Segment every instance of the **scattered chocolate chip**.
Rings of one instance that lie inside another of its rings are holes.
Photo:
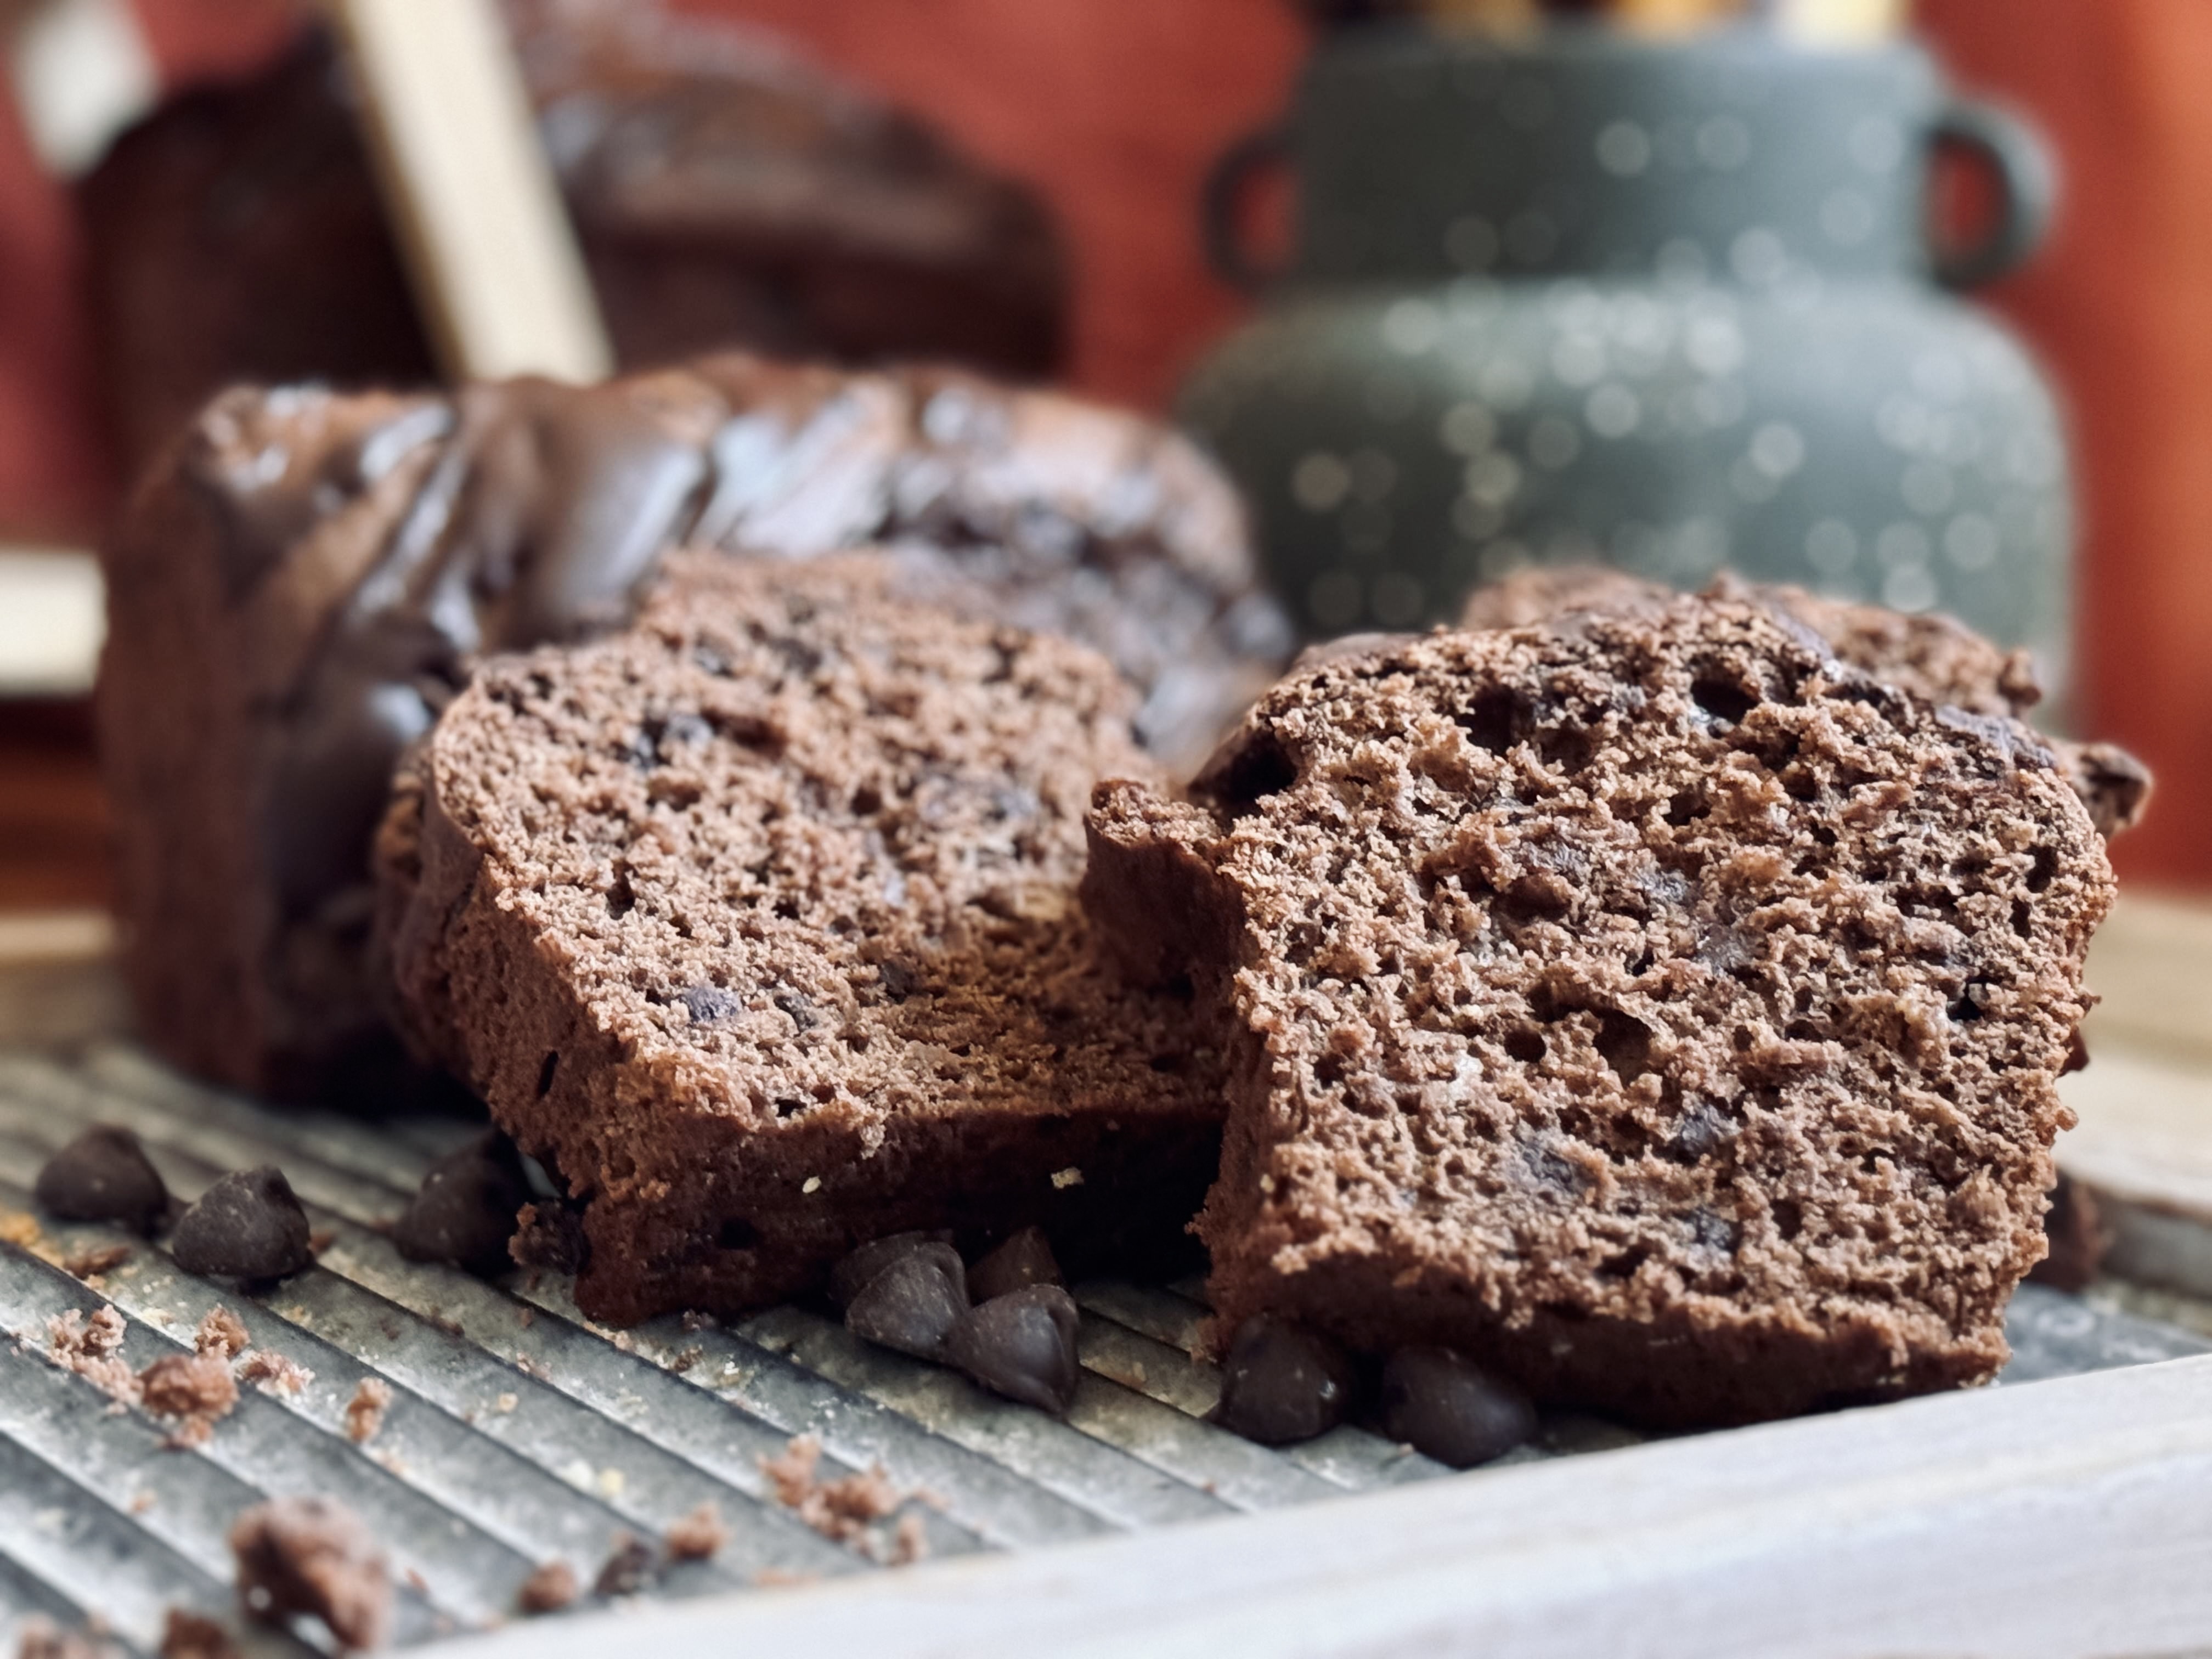
[[[583,1224],[581,1206],[558,1200],[541,1200],[522,1206],[515,1218],[515,1231],[509,1245],[510,1255],[519,1266],[569,1274],[580,1273],[590,1260],[590,1243]]]
[[[1223,1390],[1211,1420],[1240,1435],[1264,1444],[1285,1444],[1313,1438],[1339,1424],[1351,1407],[1357,1387],[1352,1360],[1336,1341],[1293,1322],[1263,1313],[1243,1320],[1235,1333],[1223,1367]]]
[[[553,1560],[538,1566],[524,1582],[518,1593],[517,1607],[525,1615],[535,1615],[560,1611],[574,1603],[580,1591],[575,1571],[565,1561]]]
[[[277,1498],[244,1511],[230,1530],[229,1542],[236,1561],[236,1581],[242,1604],[250,1616],[273,1622],[292,1613],[308,1613],[320,1619],[343,1649],[362,1651],[383,1645],[390,1626],[393,1596],[387,1559],[360,1521],[345,1507],[324,1497]]]
[[[1033,1285],[1064,1285],[1065,1281],[1047,1237],[1041,1228],[1032,1225],[1022,1228],[977,1261],[968,1271],[969,1294],[977,1302],[988,1301]]]
[[[594,1581],[594,1595],[609,1598],[635,1595],[643,1589],[651,1579],[658,1565],[656,1554],[651,1545],[626,1531],[617,1534],[614,1548]]]
[[[519,1153],[511,1139],[496,1130],[488,1130],[431,1167],[413,1200],[392,1230],[392,1239],[402,1256],[410,1261],[444,1262],[488,1278],[514,1266],[509,1249],[519,1212],[532,1198]]]
[[[848,1305],[886,1267],[901,1256],[929,1245],[950,1245],[953,1235],[945,1230],[896,1233],[860,1246],[836,1264],[830,1273],[829,1288],[831,1297],[841,1307]]]
[[[147,1235],[152,1233],[168,1212],[169,1194],[161,1177],[148,1158],[136,1134],[127,1128],[100,1124],[82,1133],[47,1160],[36,1176],[34,1195],[37,1204],[52,1217],[68,1221],[118,1223]]]
[[[311,1264],[308,1222],[302,1207],[282,1171],[270,1164],[225,1176],[211,1185],[178,1221],[170,1246],[177,1265],[187,1273],[252,1280],[274,1279],[301,1271]]]
[[[158,1659],[239,1659],[240,1650],[225,1626],[215,1619],[184,1608],[172,1607],[166,1612],[163,1634]]]
[[[846,1328],[870,1341],[923,1358],[937,1358],[948,1333],[969,1307],[963,1270],[958,1254],[945,1244],[923,1243],[890,1261],[849,1299],[845,1314]]]
[[[2071,1293],[2079,1293],[2095,1279],[2113,1240],[2094,1194],[2063,1172],[2051,1194],[2044,1222],[2048,1253],[2028,1273],[2030,1280]]]
[[[1394,1352],[1384,1364],[1380,1388],[1380,1419],[1384,1434],[1455,1468],[1467,1468],[1492,1461],[1533,1437],[1537,1427],[1535,1413],[1527,1396],[1517,1388],[1451,1349],[1413,1346]]]
[[[942,1356],[978,1383],[1011,1399],[1064,1417],[1072,1403],[1079,1376],[1076,1341],[1079,1317],[1075,1303],[1065,1290],[1054,1285],[1033,1285],[981,1304],[960,1317],[945,1338]]]

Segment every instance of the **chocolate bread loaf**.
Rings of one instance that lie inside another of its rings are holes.
[[[848,544],[893,543],[912,588],[939,603],[1083,639],[1105,652],[1139,691],[1139,732],[1172,764],[1192,765],[1278,671],[1291,642],[1283,614],[1260,592],[1235,496],[1190,447],[1158,426],[1048,393],[1013,393],[949,370],[842,374],[731,356],[589,390],[534,382],[472,386],[453,397],[240,390],[214,403],[142,482],[106,552],[111,619],[99,698],[104,767],[117,802],[125,963],[146,1036],[167,1056],[203,1074],[285,1097],[384,1085],[376,1059],[390,1055],[366,975],[369,846],[396,763],[485,653],[577,637],[623,623],[664,549],[688,541],[787,562]]]
[[[732,346],[854,362],[943,358],[1025,379],[1048,374],[1060,357],[1068,287],[1057,232],[1034,192],[966,159],[930,128],[824,73],[769,36],[719,20],[672,15],[641,0],[508,0],[505,8],[549,154],[556,167],[620,362],[641,368]],[[287,58],[249,80],[185,92],[122,137],[80,189],[89,297],[111,423],[133,471],[219,390],[239,382],[421,386],[434,380],[429,354],[356,131],[353,96],[327,38],[312,31]]]
[[[1760,603],[1817,633],[1844,662],[1933,702],[1984,715],[2024,719],[2043,696],[2028,651],[2001,648],[1950,617],[1931,614],[1907,615],[1874,604],[1836,599],[1782,584],[1748,584],[1725,574],[1708,590],[1711,594]],[[1584,565],[1524,570],[1470,593],[1461,623],[1469,628],[1516,627],[1574,610],[1650,608],[1667,604],[1673,591],[1615,569]],[[2117,745],[2045,736],[2043,742],[2051,750],[2102,834],[2109,837],[2138,823],[2151,798],[2152,776],[2142,763]]]
[[[850,555],[790,569],[685,554],[632,629],[596,644],[492,660],[451,704],[415,763],[381,842],[386,938],[409,1029],[483,1094],[499,1123],[588,1200],[580,1306],[619,1323],[679,1307],[735,1312],[802,1289],[858,1243],[921,1226],[994,1234],[1036,1223],[1076,1261],[1180,1235],[1217,1164],[1220,1094],[1186,1000],[1128,990],[1093,957],[1075,897],[1089,789],[1102,773],[1158,776],[1127,736],[1133,697],[1107,660],[1073,643],[916,605],[896,562]]]
[[[1738,1421],[1984,1380],[2001,1364],[2008,1296],[2040,1254],[2053,1134],[2069,1121],[2054,1087],[2084,1008],[2082,957],[2114,891],[2100,837],[2033,734],[2008,720],[1936,706],[1848,667],[1808,631],[1748,601],[1684,599],[1498,631],[1441,633],[1313,663],[1267,694],[1180,804],[1138,782],[1102,785],[1092,813],[1087,909],[1146,983],[1187,974],[1232,1023],[1224,1166],[1201,1220],[1223,1328],[1262,1310],[1304,1320],[1365,1349],[1437,1342],[1508,1371],[1539,1396],[1663,1425]]]

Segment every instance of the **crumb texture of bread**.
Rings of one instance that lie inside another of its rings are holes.
[[[1709,597],[1758,604],[1817,635],[1842,661],[1925,700],[1982,715],[2025,718],[2044,696],[2029,651],[2001,647],[1951,617],[1934,613],[1906,614],[1875,604],[1832,597],[1785,584],[1750,583],[1724,573],[1705,590]],[[1674,591],[1607,566],[1570,565],[1524,569],[1471,592],[1462,615],[1461,625],[1473,629],[1509,628],[1535,623],[1576,610],[1650,611],[1664,607]],[[2149,804],[2154,781],[2147,766],[2118,745],[2045,736],[2041,740],[2051,749],[2101,835],[2109,838],[2138,824]]]
[[[1218,1156],[1220,1095],[1185,1000],[1127,990],[1094,951],[1073,892],[1084,857],[1083,811],[1097,776],[1158,776],[1128,737],[1129,690],[1103,658],[1064,640],[921,608],[903,598],[894,563],[862,555],[787,567],[684,555],[633,630],[597,644],[493,661],[447,711],[394,811],[419,822],[383,838],[406,858],[384,870],[384,928],[406,1023],[419,1043],[483,1092],[499,1123],[588,1200],[580,1305],[624,1323],[672,1308],[741,1310],[800,1288],[865,1239],[924,1224],[994,1232],[1036,1222],[1082,1257],[1177,1233],[1197,1207]]]
[[[1224,1166],[1200,1223],[1222,1328],[1264,1310],[1305,1320],[1365,1350],[1437,1341],[1504,1368],[1540,1397],[1662,1425],[1741,1421],[1986,1380],[2003,1360],[2006,1300],[2040,1254],[2053,1135],[2070,1121],[2054,1089],[2085,1006],[2081,960],[2114,890],[2101,839],[2034,735],[2009,720],[1934,706],[1852,670],[1761,604],[1680,599],[1576,612],[1509,631],[1442,633],[1312,664],[1265,697],[1180,804],[1135,781],[1097,792],[1085,904],[1134,972],[1187,975],[1231,1023]]]

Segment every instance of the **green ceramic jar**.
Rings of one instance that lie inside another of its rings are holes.
[[[1187,385],[1181,414],[1246,489],[1280,591],[1315,635],[1450,618],[1468,586],[1528,562],[1597,559],[1686,587],[1721,568],[1959,617],[2002,641],[2033,645],[2053,684],[2063,679],[2072,516],[2065,447],[2052,397],[2017,343],[1954,293],[2010,270],[2038,241],[2051,208],[2051,171],[2033,137],[1996,110],[1954,100],[1917,46],[1814,52],[1748,27],[1674,45],[1565,27],[1520,45],[1387,26],[1339,33],[1311,60],[1287,125],[1234,148],[1209,186],[1206,227],[1218,264],[1267,295],[1259,316],[1203,362]],[[1945,140],[1983,152],[2002,186],[1992,225],[1975,246],[1937,252],[1928,235],[1929,154]],[[1279,276],[1253,270],[1235,235],[1236,202],[1250,172],[1279,158],[1293,171],[1301,206],[1294,254]]]

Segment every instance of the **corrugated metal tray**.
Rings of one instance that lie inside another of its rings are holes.
[[[1354,1426],[1281,1452],[1255,1446],[1204,1423],[1218,1378],[1189,1352],[1203,1310],[1197,1285],[1080,1285],[1084,1379],[1067,1423],[995,1400],[950,1372],[868,1346],[817,1310],[785,1306],[722,1329],[666,1320],[622,1334],[583,1319],[558,1277],[517,1273],[501,1285],[402,1261],[381,1233],[432,1160],[470,1130],[450,1119],[386,1123],[271,1111],[182,1081],[122,1041],[97,1037],[64,1048],[0,1048],[0,1212],[29,1212],[28,1188],[46,1155],[92,1121],[125,1123],[141,1133],[173,1191],[189,1199],[222,1172],[268,1161],[283,1167],[326,1240],[316,1267],[257,1299],[190,1277],[147,1244],[94,1285],[56,1264],[88,1246],[133,1241],[100,1228],[46,1226],[32,1245],[0,1244],[0,1654],[33,1612],[73,1624],[96,1612],[129,1650],[151,1652],[168,1607],[230,1611],[228,1525],[239,1510],[268,1495],[326,1493],[354,1508],[387,1545],[403,1580],[396,1642],[410,1645],[509,1619],[521,1581],[544,1561],[566,1559],[587,1586],[624,1533],[652,1538],[705,1500],[717,1504],[732,1535],[715,1560],[674,1568],[647,1593],[677,1597],[807,1577],[886,1571],[866,1553],[820,1538],[776,1502],[760,1466],[801,1433],[820,1437],[825,1477],[881,1465],[922,1526],[932,1557],[1030,1548],[1445,1476],[1441,1466]],[[252,1338],[315,1373],[294,1398],[249,1390],[204,1449],[165,1450],[163,1431],[43,1358],[47,1319],[108,1301],[127,1319],[126,1356],[135,1366],[188,1346],[199,1318],[218,1302],[241,1316]],[[2197,1336],[2030,1286],[2015,1301],[2008,1327],[2016,1353],[2002,1385],[2211,1352]],[[1637,1437],[1594,1419],[1558,1416],[1516,1460],[1601,1452]],[[358,1446],[344,1434],[345,1406],[369,1376],[394,1393],[381,1432]],[[298,1642],[274,1633],[255,1638],[268,1651],[299,1651]]]

